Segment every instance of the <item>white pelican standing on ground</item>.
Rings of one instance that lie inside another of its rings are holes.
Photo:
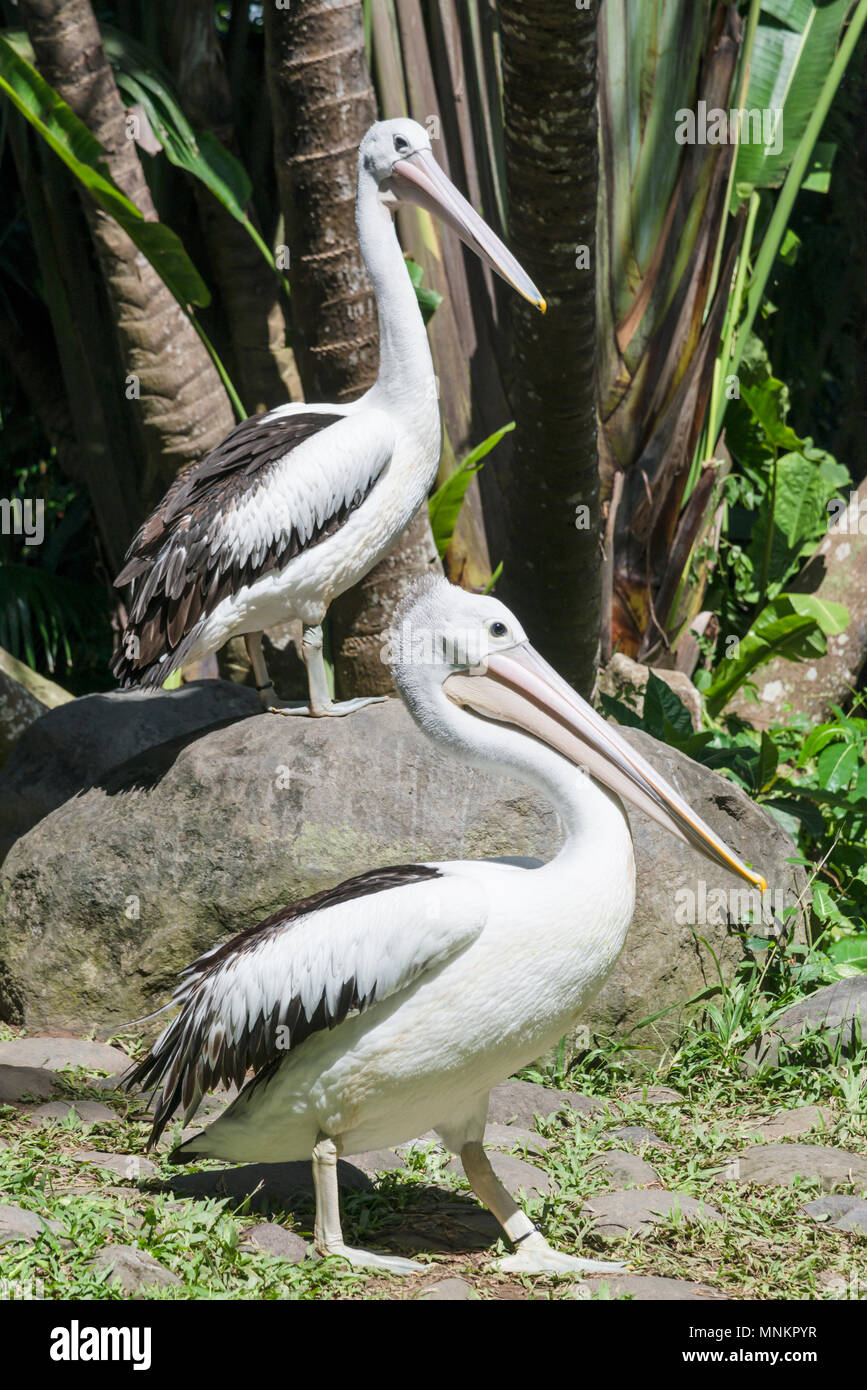
[[[315,1244],[319,1253],[405,1274],[425,1268],[416,1262],[347,1248],[339,1224],[337,1157],[408,1141],[432,1128],[461,1160],[471,1186],[517,1248],[497,1267],[530,1274],[606,1268],[552,1248],[497,1180],[482,1146],[490,1088],[546,1051],[573,1027],[612,969],[626,937],[636,897],[633,847],[622,796],[710,858],[764,891],[765,881],[740,861],[655,770],[534,652],[518,622],[501,602],[454,588],[441,578],[423,582],[396,615],[393,672],[399,690],[421,730],[465,763],[504,772],[531,783],[556,805],[565,833],[563,848],[549,864],[533,869],[476,861],[412,864],[374,870],[292,905],[203,956],[184,972],[173,1000],[181,1009],[127,1081],[160,1087],[151,1144],[181,1104],[189,1117],[208,1088],[256,1073],[221,1117],[172,1153],[176,1162],[204,1157],[269,1163],[312,1156],[316,1195]]]
[[[303,623],[302,651],[308,675],[309,704],[281,706],[281,712],[341,716],[382,696],[334,703],[329,692],[322,649],[322,623],[331,601],[363,578],[393,545],[423,503],[435,479],[441,448],[441,425],[436,382],[426,331],[395,231],[393,213],[400,202],[414,203],[435,214],[515,289],[544,312],[545,302],[523,269],[436,164],[426,129],[408,118],[374,123],[359,148],[356,216],[361,253],[373,284],[379,317],[380,365],[375,385],[355,402],[340,405],[296,404],[282,406],[240,423],[209,456],[183,470],[134,538],[115,586],[131,585],[128,625],[111,667],[124,686],[159,687],[173,671],[220,648],[232,636],[244,634],[263,708],[274,708],[276,699],[264,659],[260,634],[270,626],[294,617]]]

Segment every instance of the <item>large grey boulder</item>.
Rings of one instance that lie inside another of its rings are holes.
[[[61,804],[99,783],[104,774],[147,749],[169,740],[196,734],[220,721],[237,719],[260,710],[257,692],[234,683],[203,680],[171,692],[115,691],[84,696],[46,713],[24,730],[0,773],[0,860],[5,856],[14,841]]]
[[[833,1052],[838,1046],[843,1057],[852,1056],[858,1045],[858,1038],[867,1036],[867,976],[861,975],[836,981],[784,1011],[745,1055],[745,1069],[777,1066],[782,1048],[790,1060],[808,1060],[813,1065],[822,1065],[825,1057],[822,1047],[816,1047],[816,1042],[821,1040]]]
[[[94,754],[98,741],[89,697],[41,719],[67,798],[14,843],[0,874],[0,1017],[28,1025],[110,1030],[164,1003],[179,970],[203,950],[291,901],[373,866],[410,860],[514,855],[549,859],[561,841],[558,817],[546,801],[515,782],[473,771],[441,753],[421,735],[396,699],[337,721],[247,717],[197,733],[190,725],[175,739],[150,747],[109,770],[92,770],[73,795],[71,767],[83,775],[73,715],[80,707]],[[716,967],[695,934],[706,936],[729,975],[744,949],[725,921],[687,921],[707,914],[697,880],[714,890],[737,889],[737,881],[637,814],[631,819],[636,842],[638,905],[627,946],[608,985],[580,1023],[585,1030],[618,1033],[669,1004],[679,1006],[657,1024],[649,1040],[675,1032],[684,1001],[716,978]],[[786,861],[794,848],[778,825],[735,787],[639,731],[625,732],[737,852],[761,866],[781,902],[795,900],[804,880]],[[178,707],[187,719],[189,689],[135,700],[105,696],[106,740],[116,740],[117,712],[131,724],[146,718],[152,729],[172,723],[158,706]],[[225,683],[210,681],[211,716],[218,714]],[[229,685],[223,710],[251,693]],[[128,730],[119,743],[135,743],[142,731]]]

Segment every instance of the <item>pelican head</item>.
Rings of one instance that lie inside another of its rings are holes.
[[[433,737],[467,751],[484,741],[483,727],[493,721],[532,736],[659,823],[672,834],[764,892],[768,886],[763,876],[747,867],[687,804],[680,794],[536,653],[516,617],[498,600],[461,591],[442,578],[423,580],[397,610],[389,644],[394,681],[417,722]]]
[[[376,122],[365,134],[359,149],[360,167],[372,175],[378,184],[381,199],[390,209],[406,202],[421,207],[447,224],[460,239],[520,294],[544,313],[546,302],[535,285],[511,253],[447,177],[435,160],[427,130],[409,117]]]

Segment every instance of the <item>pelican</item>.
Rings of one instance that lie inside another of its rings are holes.
[[[421,730],[465,764],[518,777],[542,792],[558,808],[565,836],[563,847],[547,865],[530,869],[489,861],[418,863],[375,869],[287,907],[202,956],[184,972],[172,1002],[181,1008],[126,1082],[160,1087],[150,1143],[154,1144],[178,1106],[190,1117],[208,1088],[233,1081],[244,1088],[219,1119],[172,1151],[173,1162],[207,1158],[270,1163],[312,1156],[316,1197],[315,1244],[320,1254],[341,1256],[352,1264],[411,1274],[425,1268],[417,1262],[349,1248],[343,1240],[338,1205],[337,1156],[394,1145],[432,1129],[460,1160],[473,1191],[497,1218],[516,1251],[498,1262],[499,1270],[542,1275],[611,1268],[553,1248],[497,1180],[482,1145],[490,1088],[546,1051],[571,1029],[613,968],[626,936],[636,898],[633,847],[623,797],[678,836],[764,892],[765,880],[746,866],[689,807],[679,794],[533,650],[516,618],[501,602],[427,578],[398,609],[389,651],[396,686]]]
[[[115,586],[131,585],[128,625],[111,667],[123,686],[159,687],[173,671],[218,649],[232,636],[244,634],[263,709],[278,709],[262,649],[261,630],[290,618],[301,619],[309,701],[279,707],[285,714],[344,715],[383,696],[336,702],[330,696],[323,653],[322,622],[332,600],[358,582],[388,551],[421,506],[435,478],[442,444],[437,385],[426,332],[395,232],[393,214],[399,203],[413,203],[435,214],[523,296],[544,312],[546,303],[523,269],[436,164],[426,129],[410,119],[394,119],[373,124],[359,147],[356,217],[361,252],[375,292],[379,320],[380,364],[375,385],[352,404],[287,404],[238,424],[213,452],[181,472],[133,539]]]

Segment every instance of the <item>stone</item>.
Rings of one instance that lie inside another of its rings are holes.
[[[19,1038],[6,1042],[0,1042],[0,1066],[5,1065],[42,1068],[53,1071],[76,1067],[117,1073],[131,1065],[131,1059],[118,1048],[106,1044],[83,1039],[36,1036]]]
[[[582,1206],[580,1215],[593,1218],[594,1232],[610,1238],[622,1237],[628,1234],[645,1235],[651,1232],[654,1226],[668,1220],[671,1215],[679,1210],[683,1220],[688,1224],[695,1221],[718,1222],[725,1219],[717,1209],[688,1195],[665,1190],[628,1189],[594,1195]]]
[[[827,1129],[834,1123],[831,1113],[827,1108],[815,1106],[801,1106],[780,1111],[772,1117],[751,1121],[746,1127],[760,1138],[768,1142],[781,1138],[793,1138],[816,1129]]]
[[[646,1087],[633,1089],[625,1093],[623,1099],[629,1102],[650,1105],[675,1105],[683,1103],[683,1097],[679,1092],[664,1086],[648,1086]]]
[[[49,1071],[35,1067],[0,1065],[0,1103],[14,1104],[29,1096],[39,1099],[46,1099],[55,1094],[57,1081],[55,1075]]]
[[[476,1300],[478,1296],[469,1284],[457,1277],[452,1277],[435,1282],[424,1287],[416,1296],[416,1301],[463,1301]]]
[[[515,1197],[522,1189],[529,1199],[550,1194],[551,1184],[547,1174],[541,1169],[514,1155],[494,1150],[488,1153],[488,1158],[495,1173],[507,1190]],[[446,1166],[446,1171],[464,1178],[464,1171],[459,1158],[454,1156]]]
[[[362,1171],[372,1176],[381,1172],[405,1170],[406,1164],[405,1159],[392,1149],[379,1149],[358,1154],[346,1156],[347,1161]]]
[[[166,1182],[166,1188],[178,1197],[227,1198],[235,1204],[249,1199],[252,1208],[261,1209],[270,1207],[291,1209],[299,1200],[310,1205],[314,1198],[311,1162],[298,1161],[273,1164],[249,1164],[237,1167],[180,1174]],[[369,1176],[342,1158],[336,1167],[340,1186],[351,1191],[372,1191],[374,1186]]]
[[[31,1123],[38,1125],[64,1122],[72,1112],[79,1122],[86,1125],[93,1125],[118,1122],[118,1116],[102,1103],[88,1100],[62,1101],[50,1101],[28,1112],[28,1118]]]
[[[103,775],[147,750],[171,740],[193,736],[221,721],[256,714],[260,708],[256,692],[230,682],[205,680],[170,692],[114,691],[83,696],[50,711],[23,732],[0,774],[0,860],[17,839],[66,801],[99,784]]]
[[[490,1094],[488,1114],[488,1122],[505,1125],[515,1124],[526,1129],[531,1129],[537,1114],[544,1119],[562,1111],[571,1111],[575,1114],[596,1114],[604,1111],[604,1102],[576,1093],[552,1089],[537,1083],[510,1080],[494,1087]]]
[[[95,1025],[109,1032],[165,1003],[178,972],[202,951],[294,900],[376,865],[422,859],[517,857],[550,859],[562,836],[551,805],[531,789],[493,774],[474,770],[469,796],[466,769],[426,740],[397,699],[361,710],[351,721],[239,718],[236,700],[256,693],[215,680],[176,692],[85,697],[48,713],[37,723],[43,745],[27,731],[0,776],[0,804],[8,808],[9,836],[17,836],[0,872],[0,1018],[36,1031],[48,1024],[84,1033]],[[675,1035],[685,1016],[685,1000],[717,979],[717,968],[686,919],[706,914],[701,891],[734,889],[741,904],[744,886],[638,813],[631,814],[639,894],[629,938],[607,984],[577,1020],[579,1031],[618,1036],[649,1015],[676,1006],[629,1044],[658,1046]],[[735,851],[755,860],[770,881],[777,914],[800,897],[804,871],[786,862],[795,849],[775,820],[731,783],[635,729],[621,731],[683,794]],[[742,944],[723,915],[698,925],[729,979],[742,958]],[[179,729],[175,717],[195,698],[210,700],[209,716],[218,726]],[[137,744],[140,718],[150,726]]]
[[[63,1229],[60,1222],[42,1217],[39,1213],[11,1205],[0,1204],[0,1245],[17,1240],[23,1240],[30,1244],[42,1235],[46,1229],[55,1234]]]
[[[119,1283],[127,1296],[136,1295],[143,1289],[176,1286],[183,1282],[178,1275],[169,1270],[151,1255],[135,1246],[107,1245],[101,1248],[89,1263],[91,1268],[98,1273],[104,1270],[108,1272],[107,1284]]]
[[[622,653],[614,653],[607,666],[599,673],[598,692],[620,700],[629,705],[641,718],[644,708],[644,694],[651,668],[635,661]],[[653,674],[667,685],[687,708],[694,730],[701,729],[703,721],[703,703],[701,694],[687,675],[681,671],[653,667]]]
[[[856,1032],[855,1020],[860,1018],[863,1037],[867,1038],[867,975],[862,974],[856,977],[845,978],[825,987],[784,1011],[769,1030],[745,1053],[744,1063],[747,1068],[775,1067],[779,1062],[782,1042],[789,1061],[798,1061],[798,1041],[805,1030],[811,1032],[820,1027],[826,1041],[833,1046],[840,1041],[842,1055],[848,1057],[854,1052]]]
[[[826,1146],[792,1143],[754,1146],[733,1158],[719,1178],[763,1186],[787,1186],[797,1178],[818,1178],[822,1187],[826,1191],[838,1184],[854,1185],[867,1193],[867,1157]]]
[[[806,1203],[804,1207],[805,1213],[835,1229],[867,1233],[867,1201],[862,1197],[840,1194],[831,1194]]]
[[[157,1169],[153,1162],[139,1154],[117,1154],[86,1150],[78,1150],[72,1156],[79,1162],[99,1167],[131,1181],[136,1182],[156,1176]]]
[[[614,1128],[605,1132],[605,1137],[618,1140],[622,1144],[634,1147],[640,1150],[646,1147],[652,1147],[669,1152],[673,1152],[673,1146],[663,1140],[650,1129],[642,1126],[628,1125]]]
[[[591,1159],[587,1165],[588,1170],[602,1169],[618,1187],[641,1187],[660,1182],[660,1178],[651,1165],[637,1155],[621,1150],[610,1150]]]
[[[639,1301],[687,1301],[728,1300],[726,1295],[705,1285],[696,1282],[657,1276],[622,1274],[624,1275],[586,1276],[586,1283],[579,1287],[587,1289],[591,1295],[606,1287],[612,1298]]]
[[[551,1141],[538,1134],[515,1125],[489,1124],[485,1128],[483,1142],[486,1147],[509,1150],[516,1147],[541,1157],[551,1146]]]
[[[255,1224],[246,1228],[241,1234],[241,1244],[292,1264],[301,1264],[307,1257],[307,1242],[298,1235],[273,1222]]]
[[[41,676],[4,649],[0,647],[0,765],[4,762],[26,729],[43,715],[47,710],[72,700],[73,696],[53,682]]]

